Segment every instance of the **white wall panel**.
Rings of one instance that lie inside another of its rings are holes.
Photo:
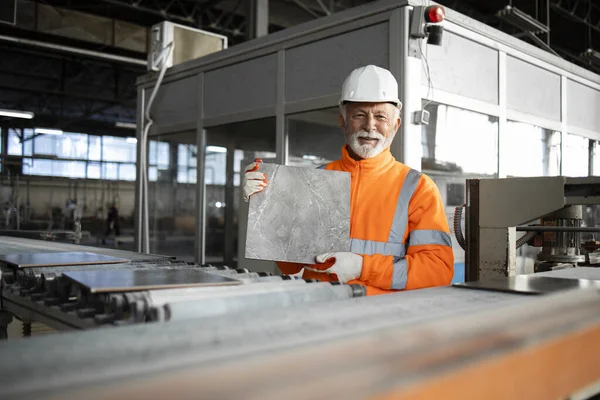
[[[580,83],[569,80],[567,82],[567,123],[569,127],[573,126],[595,132],[600,133],[600,91],[591,88]]]
[[[560,100],[560,75],[551,72],[513,57],[507,55],[507,105],[509,109],[557,121],[561,121]]]
[[[445,31],[441,47],[423,44],[422,51],[426,53],[426,58],[433,88],[470,98],[498,105],[498,52],[492,49],[452,33]],[[423,63],[422,84],[428,85],[427,70],[425,63]]]

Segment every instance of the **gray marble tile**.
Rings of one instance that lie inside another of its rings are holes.
[[[312,168],[284,166],[266,163],[261,165],[259,170],[267,175],[268,184],[264,191],[250,197],[247,228],[245,256],[250,259],[296,262],[310,264],[315,264],[314,258],[320,254],[333,251],[349,251],[350,247],[349,233],[350,229],[350,174],[346,172],[324,170]]]

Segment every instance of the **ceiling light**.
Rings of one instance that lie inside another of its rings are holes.
[[[220,153],[226,153],[227,151],[228,150],[224,147],[214,146],[207,146],[206,149],[207,152]]]
[[[526,32],[531,32],[537,34],[544,33],[548,33],[549,29],[547,25],[545,25],[529,15],[521,11],[514,7],[508,5],[496,13],[496,16],[503,21],[512,25]]]
[[[56,135],[62,135],[63,133],[63,131],[58,129],[40,128],[35,128],[35,134],[39,134]]]
[[[121,122],[116,122],[115,125],[116,127],[121,128],[136,129],[137,125],[135,123]]]
[[[600,66],[600,52],[595,50],[591,48],[588,48],[587,50],[580,54],[580,58],[584,61],[589,62],[595,65]]]
[[[33,112],[21,111],[14,110],[0,109],[0,116],[16,118],[31,119],[35,116]]]
[[[131,143],[135,144],[137,143],[137,139],[132,137],[128,137],[126,140],[127,143]]]

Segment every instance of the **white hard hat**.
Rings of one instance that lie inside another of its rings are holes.
[[[341,97],[339,103],[341,105],[346,102],[387,102],[394,103],[400,110],[403,106],[398,97],[398,84],[391,72],[386,69],[373,65],[368,65],[356,69],[352,71],[343,83]]]

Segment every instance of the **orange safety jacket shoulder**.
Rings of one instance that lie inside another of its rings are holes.
[[[388,148],[376,157],[357,161],[352,158],[345,145],[342,149],[342,158],[326,165],[324,169],[351,172],[350,224],[351,252],[362,255],[363,259],[362,275],[348,283],[366,285],[367,295],[383,294],[395,291],[449,285],[452,279],[454,259],[451,238],[442,200],[438,188],[429,177],[395,160]],[[278,262],[278,266],[283,274],[297,274],[305,265],[296,263]],[[325,273],[304,270],[302,278],[330,281],[335,278]]]

